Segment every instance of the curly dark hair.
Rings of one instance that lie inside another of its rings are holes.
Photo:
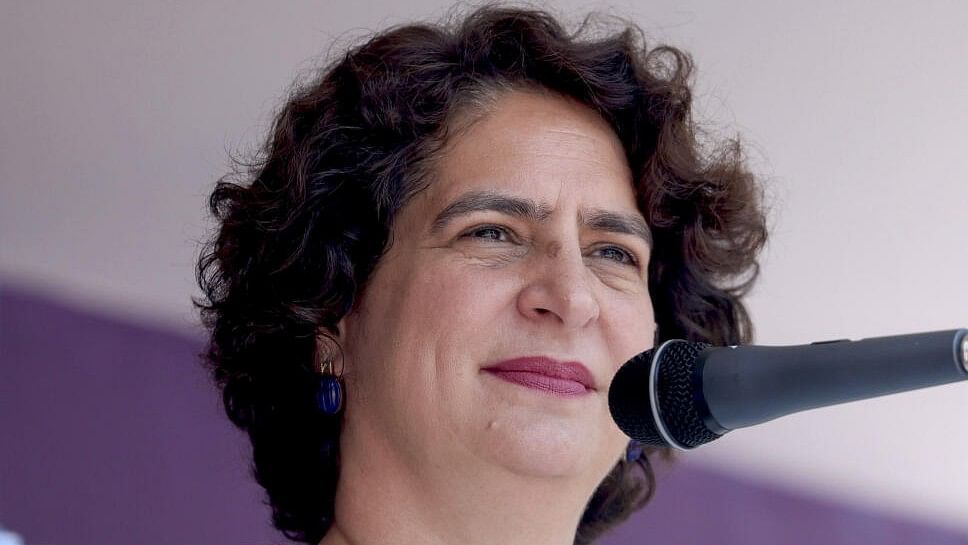
[[[758,274],[757,254],[767,239],[760,188],[744,165],[739,141],[731,138],[715,147],[701,144],[690,111],[692,61],[683,51],[667,46],[648,48],[639,28],[625,19],[589,17],[571,34],[546,11],[488,5],[447,23],[401,25],[377,34],[326,66],[312,82],[298,86],[279,113],[261,153],[218,182],[208,203],[220,226],[200,258],[196,272],[206,300],[195,300],[211,336],[204,358],[218,384],[229,420],[249,434],[253,449],[253,476],[266,491],[274,525],[294,542],[320,542],[332,523],[339,466],[340,417],[322,414],[315,402],[318,351],[340,350],[334,341],[338,321],[350,311],[390,241],[389,235],[396,213],[430,181],[433,162],[451,135],[455,112],[474,108],[480,97],[513,88],[553,92],[576,99],[599,113],[621,139],[634,179],[638,204],[653,234],[648,276],[659,339],[682,338],[726,345],[749,342],[753,330],[741,299]],[[665,451],[648,449],[637,461],[617,464],[591,497],[580,523],[574,543],[585,545],[647,503],[655,491],[655,478],[648,458]],[[602,21],[620,22],[620,29],[600,33]]]

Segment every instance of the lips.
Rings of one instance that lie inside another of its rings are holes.
[[[560,361],[547,357],[540,356],[517,358],[500,362],[483,370],[496,375],[500,378],[529,387],[561,395],[579,395],[595,389],[595,382],[589,370],[579,362],[569,361]]]

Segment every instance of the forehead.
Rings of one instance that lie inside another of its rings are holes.
[[[436,207],[444,206],[468,191],[495,190],[530,198],[554,207],[563,200],[573,200],[587,206],[635,211],[635,199],[632,178],[621,142],[610,127],[596,112],[572,99],[548,93],[513,91],[496,99],[492,109],[455,135],[435,164],[434,178],[427,195]]]

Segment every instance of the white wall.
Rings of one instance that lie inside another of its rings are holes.
[[[761,344],[783,344],[968,326],[966,223],[968,156],[968,4],[957,2],[722,2],[712,1],[612,2],[618,12],[631,14],[656,39],[686,48],[697,59],[699,114],[726,135],[739,131],[747,144],[752,165],[769,183],[773,236],[751,305]],[[13,0],[0,6],[0,275],[37,284],[84,303],[187,330],[195,323],[188,296],[195,293],[193,263],[208,224],[203,205],[212,183],[227,168],[227,152],[254,145],[295,74],[312,67],[318,53],[391,23],[443,13],[444,2],[243,2],[54,2]],[[968,529],[968,385],[960,384],[806,413],[733,434],[688,456],[709,463]],[[575,0],[559,4],[566,13],[584,13]]]

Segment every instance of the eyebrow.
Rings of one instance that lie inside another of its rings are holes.
[[[540,223],[544,222],[551,216],[552,208],[545,204],[539,204],[529,199],[517,197],[491,191],[473,191],[463,195],[447,206],[437,215],[432,224],[431,233],[438,233],[451,221],[460,216],[480,211],[494,211],[514,217]],[[615,212],[595,208],[581,211],[578,216],[581,223],[592,230],[632,235],[640,238],[651,247],[651,233],[645,221],[639,215]]]
[[[597,209],[592,209],[585,213],[580,213],[581,223],[594,231],[600,231],[632,235],[641,238],[651,249],[652,243],[651,232],[646,223],[639,215],[613,212]]]

